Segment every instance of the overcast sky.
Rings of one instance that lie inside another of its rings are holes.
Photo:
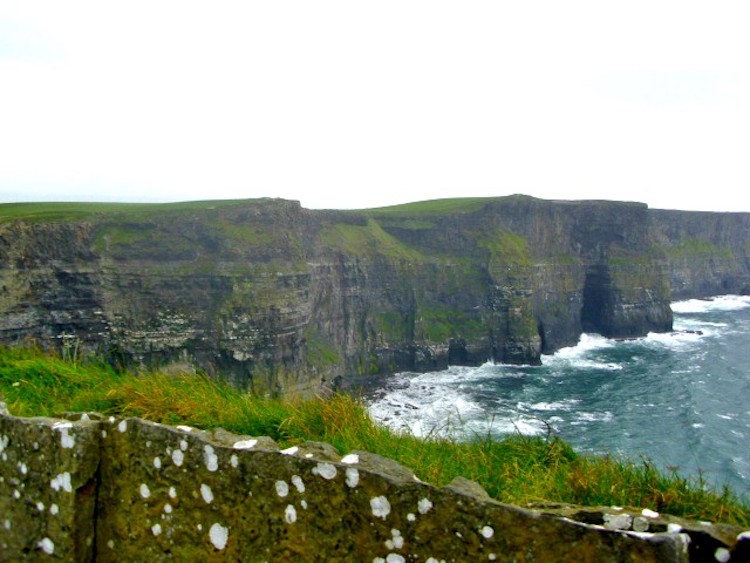
[[[0,201],[164,201],[264,197],[298,199],[308,208],[362,208],[435,198],[524,194],[551,199],[605,199],[643,201],[652,207],[750,212],[750,6],[747,2],[635,1],[408,1],[305,0],[221,2],[0,1]]]

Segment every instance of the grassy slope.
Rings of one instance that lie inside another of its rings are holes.
[[[23,219],[37,221],[71,221],[84,220],[93,216],[110,215],[142,215],[195,210],[209,210],[221,207],[228,207],[250,203],[258,200],[208,200],[171,203],[123,203],[101,202],[37,202],[0,204],[0,222]]]
[[[168,424],[186,424],[201,428],[221,427],[240,434],[272,436],[284,447],[308,440],[328,441],[343,453],[359,449],[384,455],[412,468],[420,478],[440,487],[460,475],[480,483],[496,500],[519,505],[540,501],[644,507],[687,518],[750,525],[750,506],[728,490],[714,491],[677,475],[660,473],[647,461],[636,462],[578,455],[562,440],[512,436],[502,440],[481,437],[469,444],[433,438],[424,440],[394,433],[372,422],[361,403],[349,396],[337,396],[329,400],[288,401],[257,398],[242,394],[230,387],[199,376],[179,376],[154,373],[135,375],[118,372],[94,362],[68,361],[31,349],[0,349],[0,390],[12,414],[25,416],[48,415],[64,411],[92,411],[125,416],[137,416]]]

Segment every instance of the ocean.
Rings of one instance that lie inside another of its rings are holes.
[[[570,443],[580,453],[619,455],[636,461],[647,459],[663,469],[676,468],[683,476],[703,476],[707,483],[717,487],[727,485],[746,499],[750,494],[750,296],[727,295],[707,300],[673,302],[674,334],[652,334],[635,340],[609,340],[594,334],[583,334],[578,344],[542,358],[542,366],[513,366],[488,363],[479,367],[451,367],[443,371],[420,374],[399,373],[365,396],[372,417],[392,428],[419,436],[441,435],[462,439],[518,433],[529,435],[556,434]]]

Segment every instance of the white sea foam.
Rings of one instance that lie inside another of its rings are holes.
[[[750,296],[730,295],[725,295],[707,299],[694,299],[683,301],[673,302],[671,306],[673,313],[686,314],[703,313],[713,311],[732,311],[744,309],[750,307]]]
[[[585,358],[591,351],[609,348],[615,345],[615,342],[598,334],[587,333],[583,333],[580,337],[578,345],[562,348],[552,355],[543,357],[543,364],[545,359],[568,360],[577,360]]]
[[[546,425],[532,416],[514,412],[507,416],[489,413],[484,406],[472,398],[472,394],[482,387],[484,381],[506,377],[504,369],[490,363],[477,368],[453,367],[443,371],[424,374],[398,374],[393,378],[389,389],[367,406],[373,418],[395,430],[405,432],[419,437],[432,436],[469,437],[500,433],[540,434],[546,431]]]
[[[568,400],[545,402],[530,403],[520,402],[517,405],[518,409],[522,411],[527,411],[531,410],[536,411],[569,411],[581,402],[577,399],[566,399]]]

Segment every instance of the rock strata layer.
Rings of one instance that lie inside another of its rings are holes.
[[[671,298],[749,291],[750,217],[746,214],[707,214],[650,210],[643,204],[610,202],[559,202],[515,197],[429,202],[369,211],[310,211],[291,201],[269,200],[91,208],[60,207],[56,213],[20,212],[18,206],[0,206],[0,343],[15,343],[28,338],[59,348],[72,359],[94,350],[123,365],[204,370],[259,393],[317,392],[323,378],[330,387],[350,379],[405,370],[434,370],[453,364],[475,365],[488,361],[537,364],[541,355],[575,343],[584,330],[622,339],[672,329]]]
[[[408,468],[367,452],[352,452],[344,456],[326,444],[309,444],[281,451],[271,439],[159,425],[138,419],[102,419],[96,415],[76,415],[77,420],[23,419],[0,413],[0,560],[126,561],[225,561],[495,561],[698,561],[718,553],[726,562],[746,557],[750,534],[738,528],[677,520],[648,511],[551,506],[525,509],[492,501],[478,485],[461,479],[441,490],[420,482]]]

